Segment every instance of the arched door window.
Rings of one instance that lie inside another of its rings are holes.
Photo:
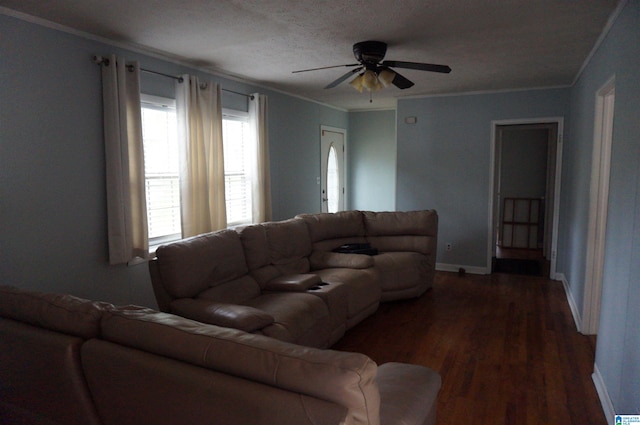
[[[327,212],[334,213],[338,211],[340,194],[339,177],[340,170],[339,170],[337,154],[335,146],[333,144],[330,146],[327,164]]]
[[[322,212],[329,212],[333,213],[344,210],[345,206],[345,177],[346,173],[345,168],[345,134],[344,130],[338,129],[329,129],[325,127],[321,133],[321,176],[320,181],[321,185],[322,207]]]

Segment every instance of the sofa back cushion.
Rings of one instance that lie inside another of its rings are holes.
[[[173,298],[191,298],[208,289],[225,285],[231,287],[221,292],[228,293],[236,290],[242,294],[242,298],[247,299],[259,294],[259,288],[256,282],[251,279],[242,279],[247,275],[248,271],[243,249],[239,236],[234,230],[223,230],[205,234],[160,247],[156,250],[158,270],[164,288]],[[230,302],[226,299],[222,302]],[[243,300],[231,300],[238,302]]]
[[[422,211],[398,212],[363,212],[368,241],[381,252],[390,251],[404,251],[417,252],[427,255],[435,254],[437,235],[438,217],[435,210],[424,210]]]
[[[240,228],[237,230],[243,247],[248,268],[251,271],[271,264],[270,259],[265,228],[262,224],[255,224]]]
[[[274,266],[271,262],[265,227],[261,224],[256,224],[238,230],[244,250],[250,275],[257,281],[261,288],[272,279],[281,275],[280,271]]]
[[[338,404],[219,372],[102,340],[91,340],[82,347],[83,366],[103,425],[140,424],[167,425],[183,424],[194,425],[230,424],[293,425],[310,424],[349,424],[345,419],[349,410]]]
[[[267,223],[264,224],[271,263],[280,270],[282,274],[299,274],[306,273],[310,270],[308,257],[310,256],[312,249],[311,242],[306,224],[302,219],[296,218],[287,220]]]
[[[297,218],[275,222],[270,222],[249,226],[239,230],[240,235],[250,273],[258,282],[261,287],[271,280],[281,275],[301,274],[308,273],[310,269],[309,257],[312,249],[307,227],[302,219]]]
[[[86,339],[98,336],[100,320],[104,311],[113,308],[112,304],[101,302],[96,302],[69,295],[38,292],[7,286],[0,285],[0,316],[54,331],[76,336]]]
[[[204,324],[180,317],[147,309],[129,310],[123,309],[106,314],[102,322],[103,339],[116,343],[238,377],[275,387],[326,400],[347,407],[350,419],[345,423],[364,424],[379,424],[379,393],[375,378],[378,366],[363,354],[316,349],[290,344],[260,335],[248,334],[242,331]]]
[[[18,321],[0,317],[0,424],[43,424],[96,425],[100,423],[86,383],[80,362],[80,349],[85,341],[83,338],[50,330]]]
[[[100,321],[105,311],[114,308],[111,304],[91,301],[68,295],[44,293],[0,285],[0,423],[37,423],[96,424],[100,423],[85,382],[80,363],[80,348],[86,339],[98,336],[100,331]],[[28,415],[25,419],[20,414]]]
[[[363,213],[360,211],[344,211],[335,213],[303,214],[297,216],[306,222],[314,250],[325,251],[330,251],[346,243],[358,243],[365,242],[365,229]]]

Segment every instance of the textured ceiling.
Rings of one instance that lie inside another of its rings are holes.
[[[0,0],[1,6],[81,31],[138,47],[143,47],[189,64],[349,110],[394,107],[397,97],[562,86],[572,83],[616,7],[618,0],[402,0],[398,1],[272,0],[60,0]],[[389,44],[385,59],[450,65],[453,72],[446,74],[397,69],[416,84],[407,90],[390,87],[373,94],[372,104],[367,93],[357,93],[346,81],[334,89],[324,90],[324,86],[346,72],[348,67],[293,74],[294,70],[353,63],[352,44],[363,40],[379,40]]]

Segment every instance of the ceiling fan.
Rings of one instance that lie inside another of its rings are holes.
[[[330,89],[335,87],[353,75],[360,73],[350,84],[360,92],[364,89],[375,91],[392,84],[401,89],[406,89],[412,87],[414,83],[396,72],[391,67],[443,73],[451,73],[451,67],[444,65],[388,60],[383,60],[387,49],[387,44],[379,41],[364,41],[353,44],[353,52],[358,63],[323,67],[293,71],[293,73],[297,73],[341,67],[355,67],[323,88]]]

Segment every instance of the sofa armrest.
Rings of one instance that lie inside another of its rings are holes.
[[[273,279],[266,283],[262,290],[271,291],[294,292],[304,292],[312,287],[317,286],[322,283],[319,276],[312,274],[295,274],[293,275],[283,275]]]
[[[248,306],[215,302],[199,299],[184,298],[172,301],[170,307],[172,313],[183,317],[201,322],[219,326],[238,329],[247,332],[254,332],[274,323],[274,318],[267,313],[258,309]]]
[[[392,362],[383,364],[378,367],[378,373],[376,378],[379,388],[381,402],[380,407],[380,423],[400,423],[410,425],[436,425],[437,398],[442,383],[440,375],[434,370],[423,366]]]
[[[357,254],[341,253],[321,251],[314,251],[310,257],[311,268],[317,270],[331,268],[340,268],[363,269],[371,267],[374,265],[374,260],[370,255]]]

